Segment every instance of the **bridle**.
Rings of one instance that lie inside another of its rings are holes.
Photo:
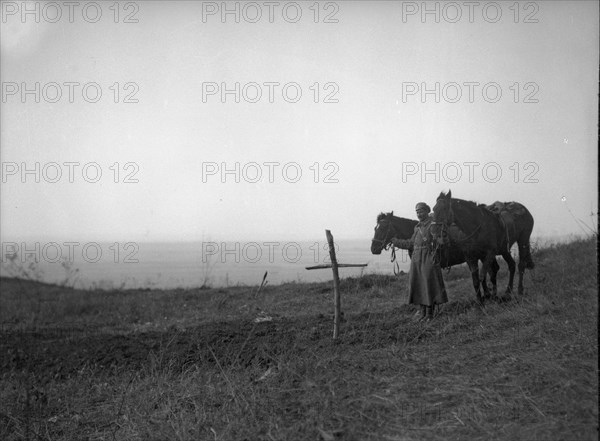
[[[387,219],[384,220],[388,223],[386,232],[383,240],[381,239],[372,238],[372,242],[378,243],[381,244],[382,250],[383,250],[387,251],[390,247],[392,245],[391,242],[392,237],[389,237],[390,231],[393,228],[391,220]],[[379,222],[378,225],[379,227]]]
[[[432,222],[432,225],[441,225],[440,232],[436,235],[442,238],[445,244],[446,242],[443,236],[449,237],[448,232],[449,227],[448,224],[448,220],[440,222]],[[458,243],[465,242],[470,239],[480,230],[483,225],[484,221],[482,220],[480,224],[467,236],[461,239],[457,239],[454,241]],[[454,219],[454,213],[452,207],[452,199],[450,199],[448,203],[449,205],[448,210],[449,214],[448,218],[452,220],[450,223],[453,223]]]
[[[394,236],[390,237],[390,232],[393,228],[392,221],[386,217],[385,219],[388,223],[386,232],[383,240],[374,238],[373,237],[372,242],[381,244],[383,250],[388,251],[391,247],[391,262],[394,263],[394,273],[396,276],[400,274],[399,265],[396,259],[395,247],[392,245],[391,240]]]

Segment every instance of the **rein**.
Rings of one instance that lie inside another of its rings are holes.
[[[393,269],[395,277],[396,275],[397,277],[400,273],[399,264],[396,258],[396,254],[395,250],[396,248],[392,246],[391,257],[391,262],[394,263]]]
[[[482,223],[470,234],[466,237],[462,239],[458,240],[457,238],[456,242],[464,242],[471,238],[473,236],[477,233],[480,228],[481,230],[481,228],[483,224],[483,220]]]
[[[432,252],[433,250],[434,259],[437,259],[439,261],[436,263],[441,263],[442,248],[444,244],[436,240]],[[432,221],[432,225],[441,225],[441,230],[437,236],[442,238],[443,243],[444,241],[443,236],[445,231],[447,236],[447,225],[443,222],[434,222]],[[446,261],[448,265],[446,268],[447,270],[447,275],[450,271],[451,267],[449,264],[450,259],[449,256],[450,252],[449,247],[450,240],[448,238],[448,244],[445,249],[446,255]]]
[[[393,269],[394,275],[399,276],[400,272],[399,264],[396,258],[396,254],[395,249],[391,242],[391,238],[388,238],[390,230],[393,226],[391,220],[388,220],[388,225],[386,233],[383,240],[373,238],[372,241],[378,243],[382,243],[382,249],[386,251],[391,248],[391,262],[394,263]]]

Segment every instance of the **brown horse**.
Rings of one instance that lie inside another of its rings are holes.
[[[530,239],[534,224],[533,216],[525,206],[517,202],[503,202],[496,201],[495,203],[486,207],[498,216],[504,229],[505,246],[510,250],[516,241],[518,245],[519,258],[518,269],[519,274],[518,291],[519,295],[523,294],[523,276],[526,269],[534,269],[535,265],[532,259],[530,247]],[[512,291],[512,278],[509,286]]]
[[[372,240],[371,249],[372,254],[379,255],[383,250],[387,250],[392,246],[391,241],[393,238],[404,239],[411,239],[418,221],[410,219],[394,216],[393,211],[389,213],[380,213],[377,217],[374,236]],[[465,254],[455,241],[456,238],[463,238],[467,237],[455,226],[450,227],[451,232],[449,241],[437,250],[437,257],[441,267],[446,268],[466,262]],[[499,267],[495,259],[492,263],[490,276],[493,292],[496,293],[496,277]],[[484,278],[482,284],[488,288]],[[412,256],[412,250],[409,248],[409,256]]]
[[[434,234],[440,234],[446,229],[451,240],[454,233],[454,240],[463,251],[468,264],[471,270],[474,288],[477,294],[478,301],[483,302],[479,285],[479,280],[485,280],[486,275],[490,270],[496,255],[501,255],[507,263],[509,268],[509,281],[506,292],[512,293],[515,269],[516,266],[509,249],[515,241],[519,242],[520,259],[519,266],[519,294],[523,292],[522,276],[525,267],[532,268],[533,264],[529,249],[529,239],[533,226],[533,219],[528,210],[522,205],[518,204],[520,214],[518,218],[509,229],[498,213],[494,213],[484,205],[478,205],[473,202],[452,198],[450,190],[447,195],[441,192],[433,209],[434,215]],[[459,237],[448,227],[452,224],[456,225],[465,236]],[[478,270],[477,260],[482,260],[483,263],[480,276]],[[484,283],[483,287],[486,297],[489,293]]]

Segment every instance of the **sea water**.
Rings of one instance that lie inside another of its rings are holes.
[[[319,241],[271,242],[267,241],[243,242],[136,243],[127,245],[121,244],[99,243],[97,248],[101,251],[101,258],[97,258],[97,252],[89,252],[91,257],[75,252],[71,261],[50,262],[41,255],[30,272],[31,277],[44,282],[62,284],[79,288],[127,289],[132,288],[148,288],[161,289],[247,285],[260,285],[266,271],[269,286],[289,282],[321,282],[333,280],[331,268],[307,270],[306,267],[330,264],[327,241]],[[368,264],[362,268],[339,268],[340,277],[356,277],[362,274],[393,274],[394,265],[391,261],[391,252],[384,250],[381,255],[373,255],[370,250],[371,240],[336,240],[336,257],[339,264]],[[396,259],[400,270],[407,271],[409,266],[409,258],[406,251],[396,250]],[[3,258],[1,276],[17,276],[15,268],[10,269]],[[21,267],[30,265],[21,262]]]
[[[40,251],[36,264],[24,263],[17,259],[16,267],[3,255],[0,276],[22,276],[23,269],[27,268],[27,278],[79,288],[124,289],[139,288],[170,289],[174,288],[221,287],[241,285],[255,286],[261,283],[265,272],[269,286],[289,282],[324,282],[333,280],[331,268],[307,270],[306,267],[330,264],[328,246],[326,240],[281,242],[271,241],[237,242],[192,242],[132,243],[128,244],[100,243],[85,256],[77,249],[71,261],[49,262]],[[355,277],[365,274],[393,274],[395,263],[391,262],[391,250],[384,251],[379,255],[373,255],[370,250],[371,240],[335,240],[337,263],[356,264],[368,264],[362,268],[339,268],[340,277]],[[572,240],[573,235],[531,238],[536,247]],[[408,272],[410,261],[406,250],[396,250],[396,261],[400,271]],[[513,245],[513,256],[517,257],[517,246]],[[102,257],[96,256],[98,249]]]

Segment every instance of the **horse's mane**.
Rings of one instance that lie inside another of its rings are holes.
[[[384,213],[382,212],[378,214],[376,221],[376,223],[378,223],[383,219],[387,217],[390,213]]]
[[[476,202],[452,197],[450,192],[447,193],[441,192],[437,199],[437,200],[442,199],[446,199],[450,194],[450,199],[454,202],[461,203],[466,205],[472,208],[486,208],[488,207],[484,204],[480,204]]]
[[[393,212],[385,213],[382,212],[378,214],[376,221],[376,223],[378,223],[385,218],[391,215],[391,217],[395,220],[401,220],[414,221],[413,219],[405,218],[393,215]]]

